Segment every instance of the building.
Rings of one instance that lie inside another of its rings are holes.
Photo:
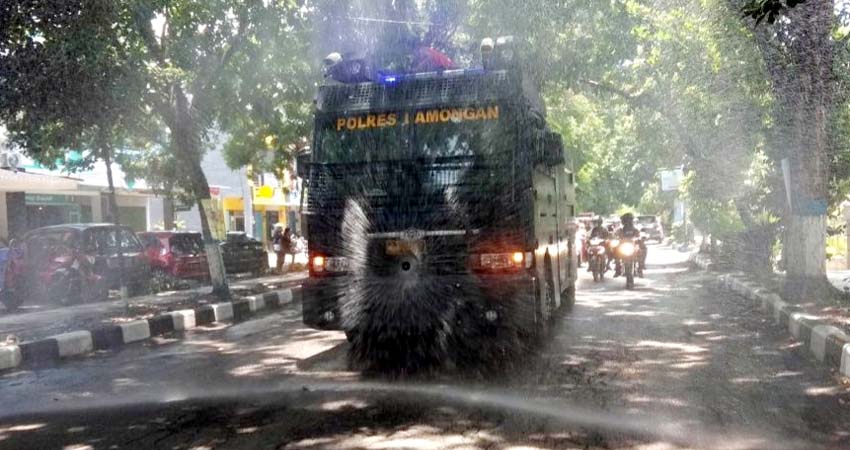
[[[4,137],[0,127],[0,157],[14,153],[15,169],[0,169],[0,239],[7,240],[34,228],[65,223],[111,221],[108,180],[106,166],[103,161],[96,162],[90,170],[70,173],[60,164],[52,170],[4,146]],[[224,136],[220,135],[212,149],[204,155],[202,166],[210,186],[211,204],[210,224],[216,238],[222,239],[227,231],[241,231],[265,241],[269,240],[275,224],[281,223],[297,231],[300,224],[299,208],[301,181],[286,173],[284,182],[269,174],[261,174],[250,180],[245,168],[234,170],[227,167],[223,156]],[[143,180],[128,180],[118,164],[112,163],[112,172],[120,221],[137,231],[171,228],[201,230],[201,223],[197,205],[183,205],[157,195]],[[69,159],[82,157],[76,152],[68,152]]]
[[[205,154],[201,165],[209,183],[214,214],[208,214],[213,230],[220,230],[218,238],[225,232],[237,231],[245,233],[266,242],[270,240],[275,224],[280,223],[294,230],[300,230],[300,207],[302,181],[286,172],[283,182],[270,173],[258,174],[251,179],[246,168],[232,169],[225,163],[223,152],[224,137],[220,137],[212,149]],[[200,230],[201,226],[200,216],[196,205],[182,205],[176,202],[171,205],[164,198],[153,199],[150,210],[152,215],[151,221],[157,228],[165,225],[165,215],[172,211],[175,225],[179,228],[190,230]]]

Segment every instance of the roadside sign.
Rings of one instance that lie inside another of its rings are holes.
[[[661,187],[662,191],[666,192],[671,191],[676,191],[678,190],[683,178],[683,172],[681,168],[669,170],[664,170],[660,171]]]

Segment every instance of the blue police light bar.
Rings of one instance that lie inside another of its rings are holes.
[[[424,78],[428,78],[440,75],[445,76],[474,75],[478,75],[486,73],[486,70],[479,68],[473,68],[471,69],[457,69],[434,72],[426,72],[406,74],[379,74],[375,81],[384,85],[395,85],[404,81]]]

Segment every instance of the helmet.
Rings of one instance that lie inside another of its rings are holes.
[[[632,213],[624,213],[620,218],[621,223],[625,225],[626,224],[632,224],[634,219],[634,217]]]
[[[592,222],[594,226],[601,226],[603,223],[603,219],[600,217],[595,217]]]

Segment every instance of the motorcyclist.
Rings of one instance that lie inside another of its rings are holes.
[[[640,239],[641,235],[640,231],[634,225],[634,216],[630,213],[626,213],[621,216],[621,219],[622,228],[617,233],[618,239],[632,239],[638,247],[640,251],[640,255],[639,264],[644,268],[647,255],[647,248],[643,239]],[[615,277],[620,276],[622,271],[622,266],[617,260],[615,272]]]
[[[609,233],[607,229],[603,226],[603,222],[601,218],[597,218],[593,220],[593,227],[590,232],[589,236],[587,240],[588,241],[585,247],[589,249],[589,241],[598,238],[607,241],[609,237]],[[587,272],[592,272],[592,267],[589,263]]]
[[[589,238],[591,239],[598,238],[603,239],[607,239],[609,235],[608,230],[603,226],[603,222],[601,218],[596,218],[593,222],[593,228],[591,229]]]

